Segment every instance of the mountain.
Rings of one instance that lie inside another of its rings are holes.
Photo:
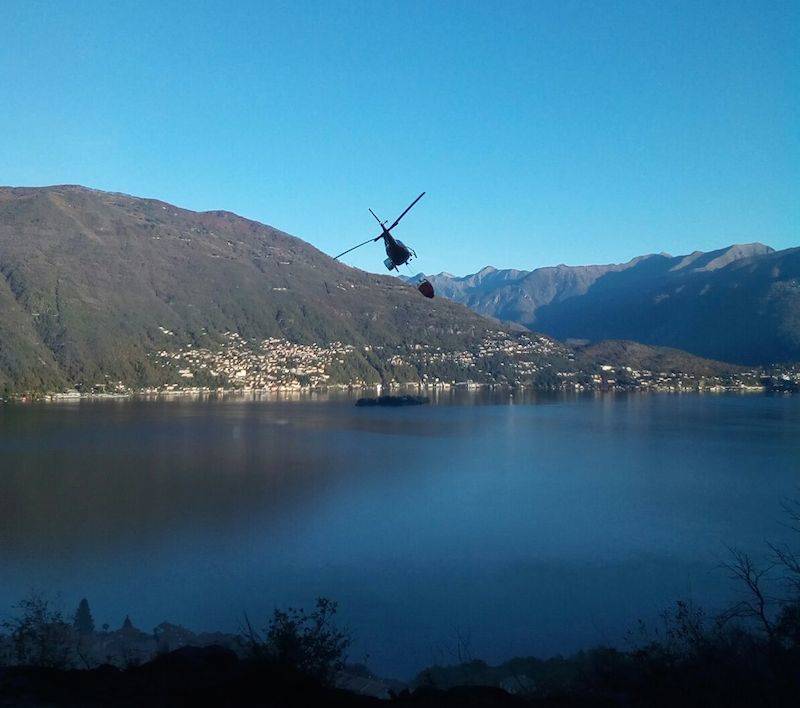
[[[704,357],[743,364],[763,364],[800,360],[800,247],[777,251],[762,244],[756,243],[674,257],[664,253],[641,256],[626,263],[589,266],[554,266],[531,271],[486,269],[460,279],[445,273],[429,277],[440,295],[462,303],[482,314],[523,325],[561,339],[599,340],[620,339],[681,349]]]
[[[496,325],[447,299],[428,300],[394,277],[373,275],[341,264],[306,243],[276,229],[223,211],[194,212],[159,201],[71,186],[41,188],[0,188],[0,392],[62,389],[68,386],[107,386],[119,382],[140,386],[159,384],[176,376],[153,353],[222,345],[230,333],[255,342],[269,338],[306,344],[344,342],[355,348],[338,377],[378,381],[389,367],[375,349],[419,343],[457,350],[474,343]]]
[[[340,263],[301,240],[266,225],[224,211],[194,212],[160,201],[66,185],[41,188],[0,187],[0,396],[77,389],[82,392],[124,392],[144,388],[290,388],[341,383],[468,381],[558,388],[607,386],[609,367],[637,371],[629,382],[621,371],[614,380],[626,386],[671,387],[682,371],[681,386],[692,386],[691,377],[723,378],[733,387],[744,381],[742,370],[680,352],[626,342],[607,342],[595,347],[572,347],[519,326],[505,326],[445,298],[425,299],[411,286],[394,277],[367,273]],[[536,272],[484,270],[469,279],[439,278],[461,283],[462,292],[516,288],[521,281],[546,283],[537,297],[550,303],[535,310],[536,317],[560,300],[565,304],[593,291],[608,276],[637,270],[636,264],[567,270],[562,278],[563,267]],[[720,254],[713,258],[698,258],[682,268],[721,273],[745,259]],[[507,317],[506,309],[491,314]]]
[[[600,342],[574,346],[575,359],[579,369],[586,370],[594,368],[601,362],[613,362],[617,370],[627,367],[637,370],[646,370],[660,372],[678,372],[695,377],[713,377],[731,371],[737,371],[735,366],[699,357],[674,348],[646,345],[637,342],[621,340],[605,340]]]

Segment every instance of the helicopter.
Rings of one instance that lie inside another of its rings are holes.
[[[416,252],[390,233],[410,210],[426,193],[422,192],[394,221],[391,225],[387,227],[388,220],[381,220],[370,207],[369,211],[381,227],[382,231],[377,237],[371,238],[335,256],[334,260],[360,247],[372,242],[376,242],[383,238],[387,257],[383,262],[388,270],[396,270],[399,274],[399,266],[406,264],[413,258],[417,257]],[[418,289],[426,298],[434,298],[434,290],[432,285],[427,279],[423,279],[418,285]]]

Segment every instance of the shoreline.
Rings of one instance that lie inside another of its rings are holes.
[[[0,405],[11,403],[25,404],[36,403],[63,403],[93,401],[115,401],[185,399],[197,398],[208,399],[231,397],[253,397],[283,400],[306,398],[330,394],[359,394],[365,392],[398,391],[407,390],[438,392],[461,392],[494,391],[587,394],[649,393],[664,394],[772,394],[791,395],[792,391],[772,390],[765,385],[670,387],[647,386],[633,387],[612,386],[575,388],[566,386],[557,388],[532,386],[521,384],[460,382],[455,384],[421,384],[413,383],[363,386],[353,385],[335,385],[320,387],[305,386],[278,388],[207,388],[201,387],[169,390],[147,389],[126,392],[104,393],[88,393],[75,391],[22,395],[0,398]]]

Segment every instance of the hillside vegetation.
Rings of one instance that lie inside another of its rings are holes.
[[[146,388],[287,388],[344,384],[468,382],[582,389],[605,386],[689,387],[701,384],[691,376],[728,377],[710,384],[740,385],[736,368],[671,350],[634,348],[630,343],[578,348],[518,327],[505,327],[443,297],[428,300],[400,278],[370,274],[341,264],[296,237],[225,211],[193,212],[163,202],[71,186],[39,188],[0,188],[0,397],[77,388],[81,392],[126,392]],[[604,281],[593,270],[575,279],[573,291],[587,293]],[[485,273],[482,280],[514,283],[523,276],[518,272]],[[611,365],[644,371],[640,376],[597,374]],[[659,373],[680,371],[690,377],[664,377]],[[792,290],[787,285],[786,302],[791,306]],[[582,328],[560,332],[569,337]],[[565,307],[580,298],[564,299]],[[506,318],[506,310],[491,313]]]
[[[119,380],[134,385],[158,384],[170,376],[150,354],[183,346],[215,346],[228,331],[258,342],[271,337],[299,343],[347,342],[361,351],[339,375],[380,380],[382,361],[357,345],[379,346],[421,342],[452,349],[468,346],[481,338],[492,324],[463,307],[442,299],[428,301],[396,278],[372,275],[336,262],[310,245],[273,228],[226,212],[193,212],[158,201],[70,186],[42,188],[0,188],[0,390],[54,389],[70,385],[91,386]]]

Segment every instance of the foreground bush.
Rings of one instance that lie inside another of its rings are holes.
[[[292,667],[329,685],[333,683],[337,674],[343,669],[347,650],[351,643],[350,635],[336,627],[334,620],[338,607],[336,603],[324,598],[319,598],[313,611],[291,608],[287,610],[276,609],[267,627],[260,634],[248,623],[243,637],[253,658]]]
[[[66,668],[70,665],[77,650],[75,633],[71,625],[66,622],[60,610],[54,609],[45,597],[35,592],[15,605],[18,612],[17,616],[3,622],[3,627],[8,633],[8,642],[12,655],[11,659],[18,664],[54,668]]]

